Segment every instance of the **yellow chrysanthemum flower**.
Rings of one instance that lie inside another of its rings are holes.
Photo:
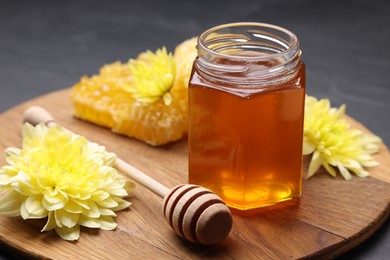
[[[1,192],[0,207],[0,214],[8,216],[17,216],[21,215],[23,219],[36,219],[47,218],[47,222],[41,231],[55,230],[60,237],[66,240],[78,240],[80,233],[80,226],[110,230],[116,229],[115,212],[128,207],[131,203],[123,199],[135,186],[122,177],[113,166],[116,159],[116,154],[106,152],[105,148],[95,143],[88,142],[86,138],[72,134],[59,126],[49,128],[42,124],[35,126],[26,123],[23,127],[23,144],[22,149],[12,147],[6,149],[6,159],[9,165],[3,166],[0,170],[0,188]]]
[[[167,106],[172,102],[172,97],[169,91],[172,88],[175,76],[175,65],[172,53],[167,53],[166,47],[159,49],[154,53],[148,50],[140,55],[136,60],[132,59],[129,63],[130,72],[133,77],[133,84],[124,85],[122,86],[125,90],[131,92],[134,98],[141,102],[148,103],[152,103],[162,98]]]
[[[361,177],[365,177],[370,174],[363,167],[372,167],[378,164],[371,155],[379,150],[380,138],[376,136],[369,136],[356,129],[350,128],[348,123],[344,118],[346,105],[342,105],[339,109],[331,108],[329,100],[325,99],[318,100],[312,96],[307,96],[305,106],[304,137],[303,152],[304,156],[313,153],[309,167],[308,174],[308,178],[315,174],[322,165],[330,175],[336,176],[336,172],[335,168],[337,168],[343,177],[347,180],[351,179],[350,171]]]

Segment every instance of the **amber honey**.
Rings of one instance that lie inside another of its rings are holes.
[[[215,52],[213,59],[200,61],[202,52],[195,63],[189,87],[189,182],[199,184],[212,190],[220,196],[229,207],[244,210],[257,208],[300,197],[302,188],[302,150],[305,86],[305,66],[299,59],[299,52],[288,61],[295,63],[291,66],[286,66],[286,60],[263,53],[262,49],[254,51],[234,48],[234,50],[226,53],[219,57]],[[276,68],[281,68],[279,73],[270,73]],[[230,65],[235,70],[230,70]]]

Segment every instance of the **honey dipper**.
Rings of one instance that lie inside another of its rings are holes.
[[[178,185],[170,190],[166,187],[135,168],[124,161],[118,158],[115,163],[114,167],[120,172],[125,174],[138,183],[151,191],[163,199],[163,209],[164,217],[176,233],[182,237],[192,242],[206,245],[217,244],[227,237],[232,227],[232,216],[229,209],[222,200],[222,199],[211,191],[203,187],[196,185],[186,184]],[[25,111],[24,116],[24,122],[36,125],[42,122],[49,127],[53,127],[57,124],[51,114],[42,107],[32,106]]]

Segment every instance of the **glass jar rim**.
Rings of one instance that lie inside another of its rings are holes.
[[[252,22],[236,22],[234,23],[229,23],[216,26],[209,29],[204,32],[198,37],[197,44],[198,52],[200,52],[199,48],[204,51],[209,52],[214,56],[222,58],[230,58],[234,57],[234,59],[241,60],[251,61],[264,60],[276,57],[285,55],[291,52],[295,49],[298,53],[299,49],[299,40],[297,36],[292,32],[282,27],[275,25],[266,23]],[[242,56],[238,55],[234,55],[234,56],[216,51],[210,48],[204,44],[204,41],[208,35],[219,30],[229,28],[234,28],[245,27],[245,26],[249,27],[250,26],[257,27],[261,28],[261,27],[281,32],[285,34],[290,37],[292,44],[286,47],[286,49],[279,52],[277,52],[260,56],[250,56],[250,57],[243,55]]]

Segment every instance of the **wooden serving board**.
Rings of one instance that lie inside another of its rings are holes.
[[[117,218],[118,228],[114,231],[107,231],[82,228],[80,239],[76,242],[68,242],[61,239],[53,232],[40,232],[45,220],[24,221],[19,217],[0,217],[0,242],[29,256],[52,259],[206,259],[210,258],[255,259],[269,259],[326,258],[335,256],[356,246],[372,234],[388,218],[390,202],[390,153],[383,144],[380,151],[375,157],[382,165],[369,169],[370,177],[366,178],[353,177],[349,182],[339,177],[334,178],[322,171],[303,183],[303,194],[300,200],[288,202],[261,209],[245,216],[235,213],[233,228],[227,239],[217,246],[204,246],[192,244],[176,236],[165,221],[162,214],[162,199],[139,185],[129,199],[133,204],[130,209],[119,212]],[[25,109],[32,105],[39,105],[49,110],[59,123],[75,132],[85,136],[90,140],[106,146],[109,151],[114,152],[121,158],[168,187],[187,182],[187,145],[185,140],[155,148],[138,141],[111,133],[110,130],[76,119],[72,115],[72,108],[69,97],[70,91],[66,89],[37,98],[20,105],[0,115],[0,147],[2,151],[7,147],[21,147],[21,137],[22,115]],[[350,119],[352,125],[369,133],[366,128],[354,120]],[[4,154],[0,159],[0,166],[5,165]],[[309,162],[305,161],[305,169]]]

